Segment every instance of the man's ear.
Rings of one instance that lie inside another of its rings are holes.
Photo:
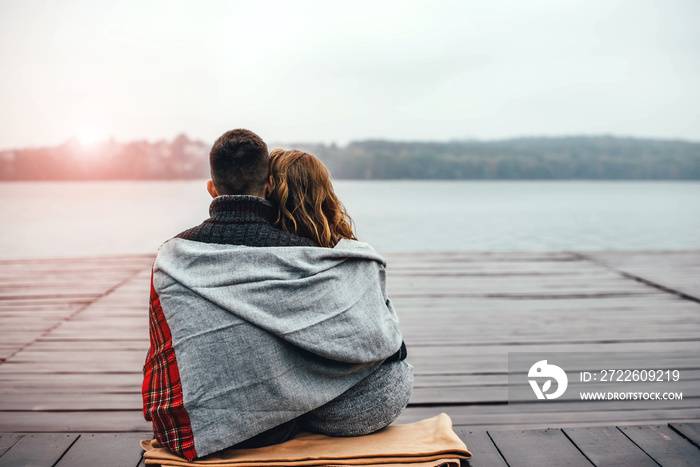
[[[212,197],[212,198],[216,198],[219,195],[214,185],[214,184],[213,180],[209,179],[208,181],[207,179],[207,190]]]

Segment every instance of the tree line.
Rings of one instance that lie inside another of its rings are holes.
[[[326,164],[335,179],[441,179],[446,180],[545,179],[644,180],[700,180],[700,143],[686,141],[627,138],[608,136],[534,137],[493,141],[403,142],[380,140],[357,141],[344,146],[322,144],[270,145],[270,149],[277,147],[302,149],[318,157]],[[56,147],[0,151],[0,180],[111,180],[142,179],[146,180],[199,179],[209,177],[208,156],[210,144],[192,140],[183,134],[171,141],[118,143],[114,141],[88,146],[72,141]]]

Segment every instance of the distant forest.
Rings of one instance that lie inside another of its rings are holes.
[[[553,138],[535,137],[510,139],[497,141],[401,142],[374,140],[353,142],[345,146],[318,144],[271,144],[270,149],[278,147],[303,149],[317,156],[327,165],[335,179],[431,179],[454,180],[536,179],[641,180],[700,180],[700,143],[674,140],[623,138],[609,136],[589,137],[578,136]],[[200,179],[209,177],[208,156],[210,144],[191,140],[184,134],[171,141],[118,143],[114,141],[87,146],[71,141],[57,147],[0,151],[0,180],[51,180]]]

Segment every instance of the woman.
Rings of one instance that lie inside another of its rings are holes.
[[[271,187],[268,198],[278,210],[275,226],[285,230],[310,239],[320,246],[333,248],[341,238],[357,240],[352,229],[352,222],[343,205],[335,195],[328,170],[318,159],[310,154],[297,150],[286,151],[279,149],[270,152]]]
[[[335,194],[327,168],[313,155],[297,150],[286,151],[279,149],[270,152],[270,184],[268,199],[278,211],[274,225],[282,229],[310,239],[322,247],[341,249],[360,248],[376,254],[370,246],[359,242],[353,232],[351,219]],[[389,425],[405,407],[411,394],[413,382],[413,367],[405,362],[406,348],[402,341],[401,347],[397,353],[387,359],[376,371],[334,400],[300,418],[299,429],[335,436],[355,436],[368,434]],[[391,303],[387,298],[386,305],[391,308]]]

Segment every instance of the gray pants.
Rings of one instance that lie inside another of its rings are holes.
[[[408,403],[412,392],[414,378],[412,366],[403,360],[383,364],[372,374],[332,401],[302,416],[300,420],[300,430],[335,436],[356,436],[368,434],[385,427],[395,420]]]
[[[260,434],[232,447],[241,448],[253,448],[276,444],[289,440],[301,430],[334,436],[356,436],[368,434],[385,427],[395,420],[407,404],[412,393],[414,376],[412,366],[403,360],[384,363],[376,371],[330,402],[291,421]]]

